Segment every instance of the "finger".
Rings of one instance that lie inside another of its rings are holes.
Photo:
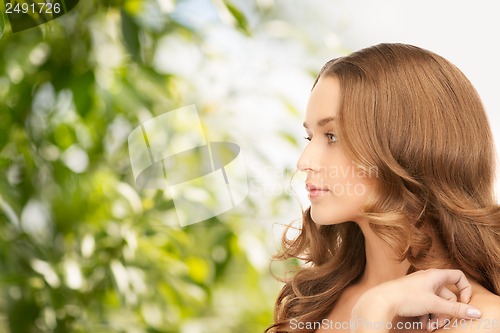
[[[481,314],[480,310],[470,305],[464,303],[448,301],[436,295],[432,304],[432,313],[442,314],[445,315],[449,315],[455,318],[462,319],[475,319],[480,318]]]
[[[446,287],[442,287],[437,293],[438,296],[446,300],[455,302],[458,300],[456,294]]]
[[[431,314],[432,327],[441,328],[449,323],[451,319],[451,315],[441,314]],[[452,291],[445,287],[444,287],[436,294],[441,298],[451,302],[457,302],[457,297]]]
[[[440,281],[441,285],[448,284],[452,284],[456,286],[459,292],[460,298],[460,302],[467,303],[469,302],[472,295],[472,289],[470,284],[465,275],[462,271],[458,270],[446,269],[448,270],[440,270],[438,271],[441,275],[442,280]]]

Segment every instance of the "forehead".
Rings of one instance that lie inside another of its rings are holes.
[[[338,112],[340,100],[340,84],[337,78],[328,76],[329,77],[321,77],[311,92],[307,106],[304,124],[304,127],[308,128],[316,126],[323,126],[333,121]]]

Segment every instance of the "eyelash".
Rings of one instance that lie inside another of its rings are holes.
[[[334,143],[338,140],[337,139],[334,133],[326,132],[328,133],[324,133],[324,136],[329,140],[328,144]],[[312,137],[305,137],[303,138],[310,142],[312,139]]]

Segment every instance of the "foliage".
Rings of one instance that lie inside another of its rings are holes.
[[[269,238],[266,229],[257,223],[248,224],[248,212],[260,205],[250,196],[242,209],[182,229],[177,225],[172,199],[160,190],[137,190],[131,173],[126,136],[139,124],[167,111],[195,102],[219,139],[233,140],[233,132],[215,124],[221,115],[210,96],[204,97],[189,73],[203,70],[218,57],[207,46],[206,26],[193,19],[188,1],[84,0],[64,16],[38,27],[14,34],[7,31],[0,40],[0,202],[0,332],[252,332],[261,331],[271,322],[273,302],[279,288],[267,270],[266,242]],[[276,16],[271,6],[249,6],[249,2],[214,1],[214,17],[206,16],[204,20],[221,22],[225,29],[241,40],[251,38],[259,24]],[[158,51],[166,41],[171,45],[179,42],[196,62],[161,62]],[[282,107],[290,117],[297,117],[296,104],[282,97]],[[291,132],[281,129],[282,141],[294,150],[298,146]],[[263,265],[257,262],[253,252],[266,254]],[[278,211],[279,199],[271,203],[274,212]],[[265,156],[259,156],[261,163],[267,163]]]

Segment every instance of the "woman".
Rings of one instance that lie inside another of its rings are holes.
[[[266,332],[390,332],[418,332],[426,329],[450,332],[500,332],[500,208],[494,198],[495,157],[492,137],[484,109],[476,91],[464,74],[444,58],[415,46],[400,44],[380,44],[328,62],[321,70],[310,95],[304,124],[309,142],[298,162],[298,169],[308,174],[306,183],[311,205],[304,213],[300,235],[292,241],[283,236],[284,249],[277,259],[299,258],[307,262],[285,284],[276,302],[274,324]]]

